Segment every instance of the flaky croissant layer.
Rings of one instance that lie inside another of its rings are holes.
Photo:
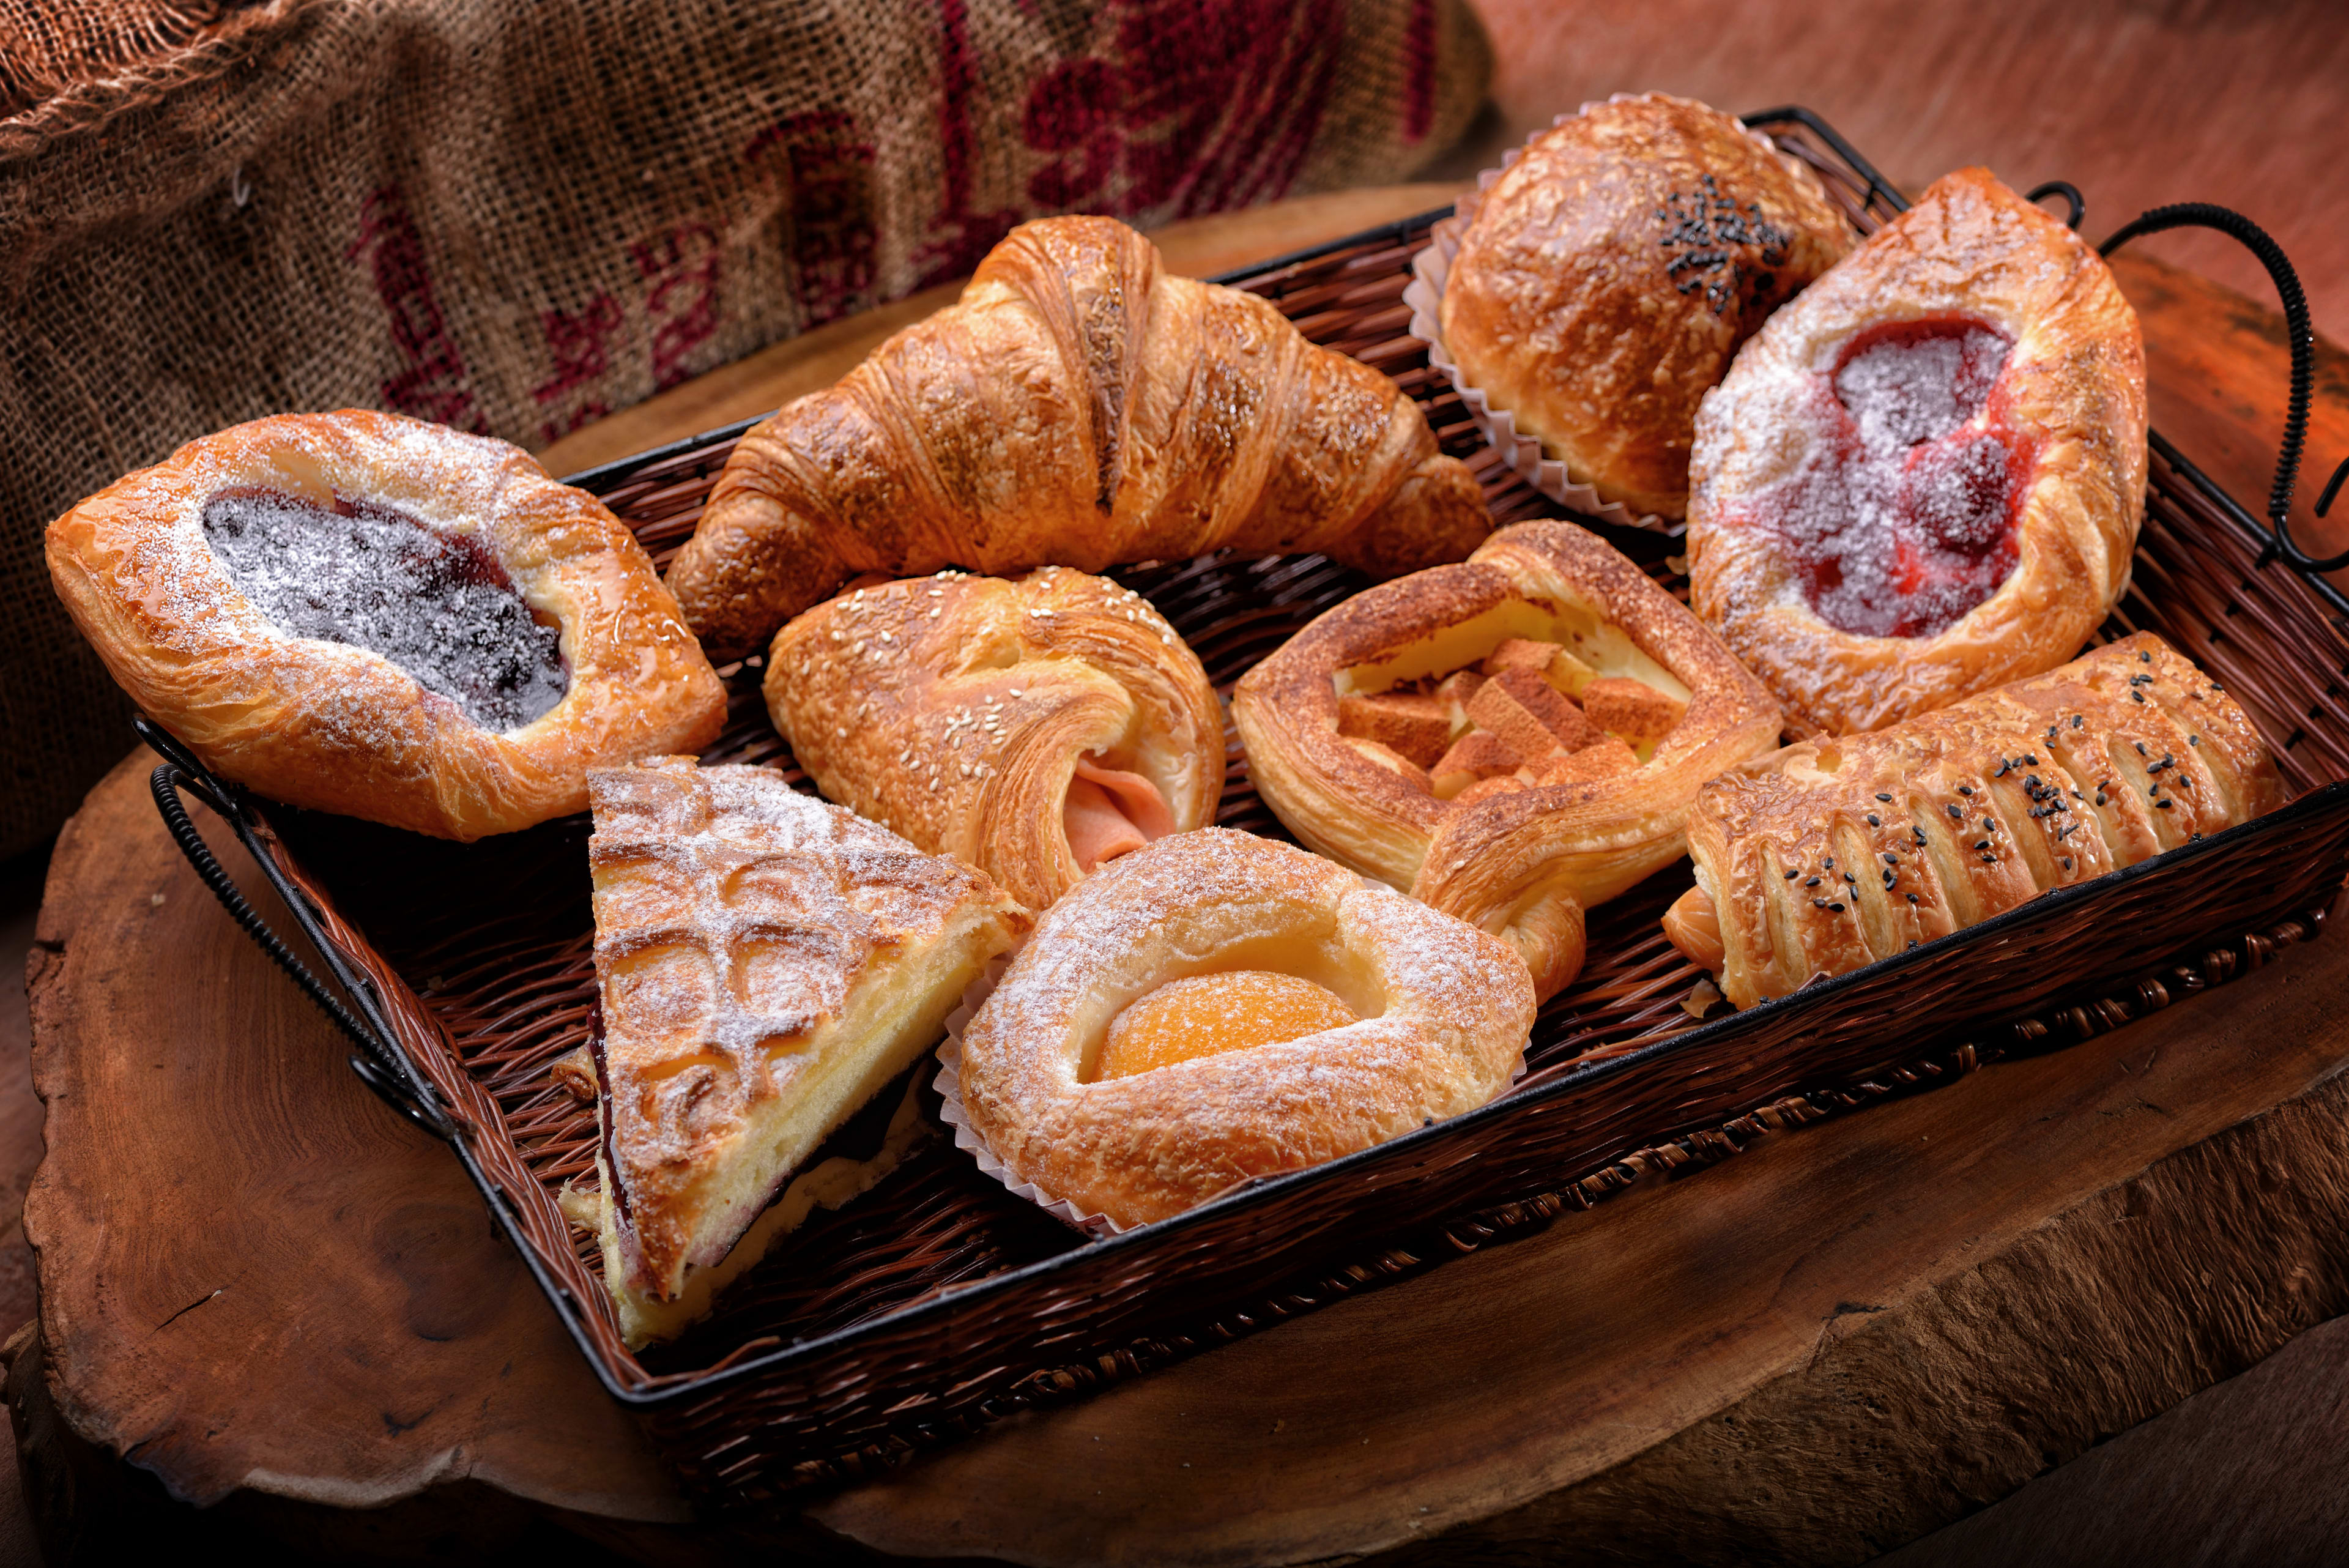
[[[1227,546],[1255,553],[1319,551],[1381,577],[1464,557],[1490,528],[1479,489],[1463,463],[1441,454],[1419,408],[1381,372],[1306,340],[1272,304],[1247,293],[1165,275],[1154,245],[1115,220],[1071,216],[1024,223],[988,254],[957,304],[893,336],[836,386],[794,401],[742,438],[667,579],[695,631],[718,659],[755,652],[781,625],[863,572],[905,576],[954,566],[999,575],[1052,563],[1096,572],[1114,563],[1183,558]]]
[[[1817,975],[1837,975],[2008,910],[2046,891],[2085,881],[2275,809],[2285,796],[2271,757],[2244,711],[2191,662],[2151,633],[2134,633],[2043,676],[1990,691],[1875,733],[1791,746],[1703,786],[1687,825],[1698,885],[1665,917],[1665,932],[1687,957],[1715,972],[1724,994],[1738,1007],[1789,993]]]

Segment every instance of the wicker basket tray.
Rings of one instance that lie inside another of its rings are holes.
[[[606,1388],[637,1413],[690,1490],[716,1505],[751,1503],[834,1480],[1039,1402],[1064,1397],[1587,1206],[1640,1176],[1733,1154],[1757,1137],[1970,1069],[2000,1054],[2079,1039],[2234,974],[2316,931],[2349,867],[2349,602],[2315,576],[2266,560],[2268,535],[2158,437],[2133,587],[2105,632],[2158,631],[2228,687],[2272,742],[2294,802],[2265,817],[1788,997],[1701,1022],[1682,1005],[1700,974],[1661,939],[1656,918],[1690,883],[1684,862],[1592,914],[1586,969],[1537,1021],[1523,1083],[1482,1110],[1309,1171],[1255,1185],[1174,1220],[1090,1244],[1007,1192],[940,1137],[869,1194],[791,1235],[682,1343],[635,1355],[622,1345],[593,1242],[565,1223],[555,1191],[592,1170],[595,1117],[553,1082],[549,1064],[586,1040],[595,1013],[584,817],[465,846],[273,805],[264,815],[159,734],[158,801],[207,877],[282,962],[299,969],[202,856],[177,794],[186,787],[232,820],[344,986],[358,1071],[395,1106],[447,1138]],[[1476,467],[1497,523],[1555,513],[1488,450],[1406,326],[1410,262],[1440,212],[1221,279],[1273,299],[1308,336],[1383,369],[1423,402],[1445,448]],[[1119,570],[1194,646],[1220,690],[1362,580],[1319,558],[1215,558]],[[664,562],[684,540],[743,425],[580,474]],[[1856,222],[1873,228],[1899,199],[1823,125],[1792,110],[1754,119],[1819,169]],[[809,788],[762,711],[755,664],[730,671],[730,723],[708,760],[770,763]],[[1220,822],[1280,837],[1235,744]],[[1675,588],[1667,539],[1615,529],[1609,538]]]

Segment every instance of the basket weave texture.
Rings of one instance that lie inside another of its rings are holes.
[[[565,1226],[554,1193],[593,1171],[594,1115],[554,1085],[548,1066],[588,1037],[595,1003],[584,819],[460,847],[345,821],[275,810],[276,858],[310,897],[337,946],[371,979],[405,1050],[460,1121],[466,1144],[605,1384],[635,1407],[690,1487],[721,1503],[756,1502],[853,1474],[1037,1402],[1066,1397],[1583,1207],[1641,1176],[1731,1154],[1758,1137],[1973,1068],[1997,1055],[2092,1034],[2263,962],[2278,947],[2315,935],[2349,866],[2349,646],[2327,602],[2287,569],[2257,565],[2260,544],[2158,456],[2132,589],[2104,632],[2158,631],[2220,680],[2261,726],[2295,801],[2263,818],[1795,996],[1702,1023],[1682,1004],[1700,974],[1661,938],[1657,916],[1690,882],[1682,864],[1592,914],[1587,968],[1537,1020],[1526,1080],[1494,1106],[1343,1160],[1229,1196],[1179,1219],[1090,1245],[982,1175],[941,1136],[864,1199],[812,1220],[721,1300],[716,1316],[678,1345],[632,1355],[620,1343],[592,1241]],[[1477,468],[1497,523],[1555,513],[1486,447],[1406,326],[1401,296],[1435,213],[1235,281],[1271,297],[1309,336],[1382,369],[1424,404],[1444,446]],[[1159,563],[1118,571],[1187,638],[1220,690],[1361,580],[1310,556]],[[586,477],[661,560],[687,538],[736,432]],[[766,718],[753,666],[732,673],[730,723],[709,759],[771,764],[808,788]],[[1285,837],[1254,791],[1236,744],[1223,824]],[[1612,539],[1677,590],[1669,539],[1617,530]],[[1866,189],[1830,157],[1791,135],[1867,223]]]

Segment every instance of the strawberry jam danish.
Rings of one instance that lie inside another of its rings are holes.
[[[1692,607],[1776,693],[1796,730],[1837,734],[1869,730],[2062,664],[2076,653],[2124,592],[2145,497],[2147,416],[2143,350],[2137,318],[2100,257],[2065,226],[1978,168],[1951,173],[1763,326],[1701,409],[1692,459],[1689,541]]]
[[[1545,998],[1569,981],[1583,960],[1583,913],[1681,857],[1686,808],[1702,781],[1775,746],[1782,726],[1770,695],[1680,603],[1620,553],[1571,523],[1539,520],[1498,531],[1464,564],[1434,567],[1370,589],[1326,612],[1241,680],[1233,710],[1257,791],[1300,841],[1333,858],[1516,943]]]
[[[634,535],[592,494],[557,483],[518,447],[392,414],[348,410],[264,418],[198,441],[82,502],[48,526],[46,555],[58,596],[119,685],[214,772],[272,798],[464,841],[585,809],[588,768],[707,745],[724,722],[724,690]]]
[[[948,572],[854,590],[799,616],[774,637],[763,691],[774,722],[824,794],[934,852],[984,870],[1030,909],[1041,910],[1097,867],[1155,839],[1212,822],[1224,786],[1225,750],[1220,707],[1198,659],[1144,598],[1110,581],[1064,567],[1042,567],[1015,581]]]
[[[1214,827],[1165,839],[1107,866],[1048,911],[996,989],[963,1028],[957,1067],[966,1123],[1009,1173],[1055,1200],[1128,1227],[1181,1213],[1237,1184],[1321,1164],[1479,1106],[1504,1090],[1520,1061],[1536,1010],[1528,975],[1510,945],[1291,846]]]

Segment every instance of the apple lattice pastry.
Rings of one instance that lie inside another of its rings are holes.
[[[1257,790],[1298,838],[1319,852],[1516,943],[1545,998],[1570,981],[1583,959],[1583,910],[1615,896],[1682,855],[1684,814],[1702,781],[1774,747],[1779,713],[1766,691],[1676,599],[1618,551],[1570,523],[1544,520],[1499,531],[1462,565],[1435,567],[1369,590],[1324,614],[1240,680],[1234,712]]]

